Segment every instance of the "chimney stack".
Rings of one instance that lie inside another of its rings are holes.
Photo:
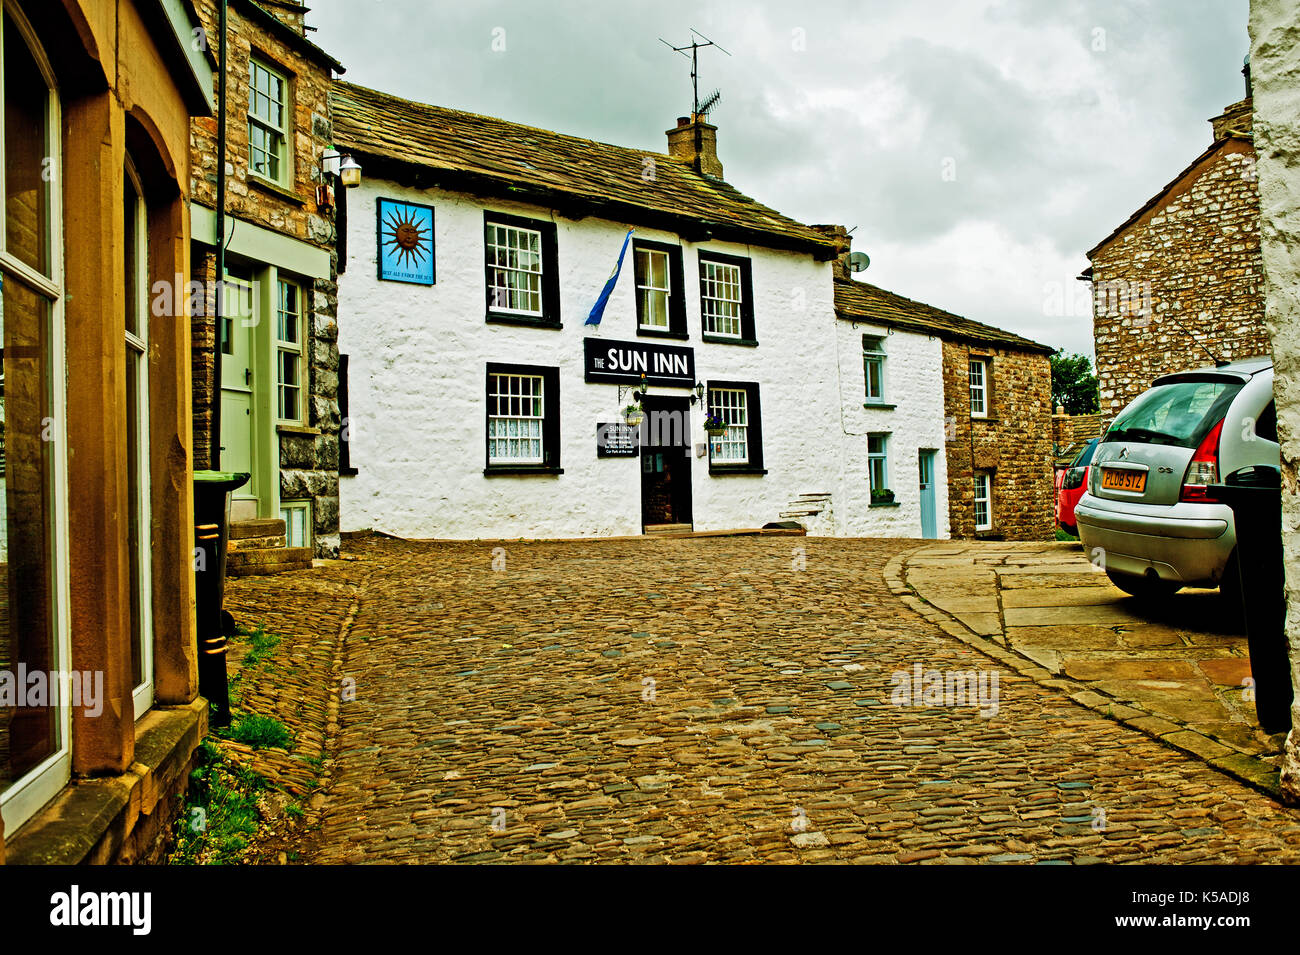
[[[838,254],[832,265],[833,278],[837,280],[848,280],[852,278],[848,260],[851,251],[852,239],[846,227],[838,224],[811,224],[809,227],[835,241],[838,249]]]
[[[676,127],[667,131],[668,143],[668,153],[671,157],[690,163],[697,172],[718,179],[723,179],[723,168],[717,156],[716,141],[717,127],[707,122],[704,114],[696,114],[691,118],[679,116]]]

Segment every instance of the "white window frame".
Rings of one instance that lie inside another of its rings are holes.
[[[992,486],[992,474],[988,471],[976,471],[974,475],[975,492],[973,506],[973,516],[976,531],[984,531],[993,529]],[[982,523],[979,519],[979,510],[982,503],[985,513],[985,519]]]
[[[886,432],[872,432],[867,435],[867,452],[869,493],[880,491],[890,490],[890,476],[888,455],[889,441],[890,434]],[[873,465],[878,462],[883,475],[884,485],[877,488],[873,479]],[[872,452],[871,447],[872,439],[879,439],[881,447],[880,452]]]
[[[701,273],[701,309],[703,334],[715,337],[741,339],[743,335],[744,293],[743,272],[739,264],[717,261],[701,256],[699,262]],[[734,325],[734,332],[719,330],[719,320]],[[724,293],[734,287],[734,299]],[[730,313],[734,307],[734,316]]]
[[[979,358],[969,358],[968,374],[970,409],[970,415],[974,418],[988,418],[989,368],[989,363],[987,359]],[[979,368],[979,382],[976,381],[976,368]],[[976,402],[977,395],[979,407],[977,411]]]
[[[139,630],[130,636],[140,644],[142,681],[133,690],[134,717],[137,721],[153,706],[155,697],[152,606],[151,476],[149,436],[148,325],[150,315],[148,274],[147,215],[143,187],[128,156],[125,168],[124,188],[128,179],[136,195],[135,222],[123,226],[135,230],[136,259],[134,280],[136,285],[136,322],[140,334],[125,331],[125,361],[135,361],[137,367],[136,432],[138,440],[139,472],[136,476],[138,496],[136,502],[139,540],[137,557],[140,574],[137,591],[140,609]]]
[[[728,427],[722,435],[711,435],[708,443],[710,463],[729,465],[748,464],[750,459],[749,446],[749,419],[748,390],[741,388],[709,388],[709,413],[721,417]],[[719,453],[735,448],[741,449],[738,456],[724,456]]]
[[[251,55],[249,61],[247,121],[248,127],[248,170],[250,175],[280,186],[285,186],[292,181],[292,166],[290,154],[289,117],[291,113],[290,92],[290,81],[288,76],[256,55]],[[279,82],[281,98],[278,102],[268,94],[256,89],[257,70],[267,74],[271,79]],[[266,96],[269,102],[277,104],[280,109],[280,124],[276,125],[269,115],[259,115],[255,110],[256,99],[260,95]],[[269,164],[278,165],[278,175],[272,175],[257,170],[254,158],[254,150],[267,155]],[[268,137],[268,148],[254,147],[252,131],[254,126],[260,128]]]
[[[495,403],[498,398],[532,400],[539,412],[535,414],[493,414],[493,406],[488,408],[488,462],[490,466],[503,465],[540,465],[545,463],[546,413],[545,376],[540,374],[521,374],[490,372],[489,377],[489,401]],[[537,441],[537,456],[517,457],[492,455],[493,443],[514,438],[521,443]],[[522,426],[518,428],[516,434],[494,434],[496,422],[511,422],[528,423],[530,431],[535,420],[538,434],[522,434]],[[521,391],[512,391],[514,380],[536,382],[536,389],[534,393],[526,395]],[[503,379],[507,381],[506,391],[499,391]]]
[[[278,423],[303,424],[306,417],[306,397],[305,378],[306,364],[304,306],[305,292],[303,286],[293,281],[277,276],[275,295],[276,320],[273,331],[275,341],[276,419]],[[283,378],[283,358],[285,354],[294,356],[297,360],[298,379],[295,385],[288,385]],[[297,391],[297,416],[284,416],[285,392],[290,387]],[[296,328],[298,342],[292,342],[281,337],[281,327],[285,317],[292,315]],[[284,300],[283,294],[286,289],[292,289],[297,306],[296,313],[290,313],[283,308]]]
[[[62,133],[60,99],[55,74],[30,24],[11,0],[1,5],[25,41],[47,84],[47,154],[51,161],[53,187],[47,193],[49,269],[50,277],[44,276],[5,250],[6,230],[4,202],[0,202],[0,270],[6,283],[16,281],[45,297],[49,304],[50,338],[50,404],[57,432],[52,451],[51,483],[52,561],[52,622],[55,634],[53,668],[57,671],[69,670],[70,652],[68,609],[70,605],[67,460],[66,449],[65,315],[62,196],[57,184],[62,184]],[[58,716],[58,749],[0,794],[0,812],[7,832],[13,833],[69,781],[71,762],[71,711],[68,700],[62,699],[57,679],[50,695]],[[3,35],[0,31],[0,106],[3,106]],[[4,163],[0,161],[0,197],[4,196]],[[0,160],[3,152],[3,141],[0,137]]]
[[[285,523],[286,547],[313,547],[312,506],[311,499],[303,500],[281,501],[280,506],[280,516]],[[290,532],[292,526],[289,514],[291,512],[304,512],[303,519],[304,540],[296,543]]]
[[[886,404],[885,370],[886,354],[884,347],[884,336],[865,334],[863,338],[863,358],[865,403],[870,404]],[[871,377],[868,365],[874,364],[877,368],[877,373],[879,389],[877,394],[872,394],[871,385]],[[873,349],[866,347],[869,340],[877,343],[877,347]]]
[[[485,226],[486,245],[492,260],[489,266],[492,283],[490,287],[491,311],[540,318],[545,317],[546,295],[545,283],[551,278],[545,273],[545,237],[541,231],[524,226],[487,219]],[[508,276],[528,276],[527,288],[498,284],[496,280],[503,275]],[[509,304],[512,294],[529,297],[536,296],[537,308],[522,308]],[[536,249],[531,248],[531,241],[525,246],[509,244],[512,233],[517,236],[527,236],[535,239]],[[497,261],[499,251],[506,252],[505,263]],[[536,268],[523,266],[523,255],[528,257],[528,265]],[[511,252],[516,257],[511,265]],[[505,245],[498,242],[503,237]]]
[[[663,263],[664,287],[636,282],[636,291],[639,317],[638,324],[641,329],[666,330],[671,329],[672,289],[672,258],[666,250],[638,247],[633,250],[637,259],[644,255],[647,260],[647,267],[643,270],[647,281],[652,281],[653,271],[650,267],[650,262],[656,257],[661,258]],[[663,296],[663,324],[644,321],[650,313],[648,302],[651,296],[661,292]],[[634,262],[634,273],[638,270]]]

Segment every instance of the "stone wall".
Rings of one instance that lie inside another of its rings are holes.
[[[1294,119],[1300,112],[1300,21],[1290,0],[1252,0],[1250,17],[1251,65],[1255,105],[1254,125],[1260,149],[1258,176],[1261,212],[1262,261],[1265,279],[1266,322],[1275,361],[1275,384],[1283,475],[1283,525],[1288,601],[1287,631],[1294,685],[1300,686],[1300,551],[1300,499],[1297,494],[1300,453],[1300,251],[1294,237],[1300,234],[1300,135]],[[1287,740],[1281,776],[1282,789],[1294,800],[1300,801],[1300,740],[1293,729]],[[1293,726],[1296,722],[1297,708],[1293,705]]]
[[[320,172],[320,155],[332,142],[329,93],[332,76],[330,67],[305,41],[290,42],[240,15],[240,4],[229,4],[228,16],[227,214],[237,222],[246,221],[331,252],[330,279],[304,280],[307,369],[305,429],[278,429],[281,500],[311,499],[316,556],[329,557],[338,554],[338,448],[340,421],[337,397],[338,380],[336,235],[333,208],[318,203],[318,187],[327,182]],[[249,88],[249,58],[252,51],[290,77],[292,112],[290,188],[280,188],[249,174],[247,119]],[[194,318],[192,328],[195,450],[199,467],[206,467],[213,441],[211,409],[215,339],[215,295],[211,292],[216,276],[212,246],[196,244],[191,276],[205,285],[208,310]],[[193,120],[191,128],[191,199],[215,209],[217,172],[217,121],[215,116]],[[217,8],[214,0],[198,0],[196,5],[210,37],[217,37]],[[282,2],[269,11],[296,30],[302,29],[302,11]]]
[[[1139,220],[1092,254],[1094,301],[1094,337],[1102,412],[1114,416],[1163,374],[1213,365],[1213,356],[1227,361],[1269,353],[1269,345],[1263,324],[1262,269],[1259,247],[1259,206],[1255,152],[1248,138],[1229,138],[1191,181],[1185,181]],[[1241,111],[1234,105],[1218,128],[1241,130]]]
[[[951,537],[1017,540],[1044,540],[1054,536],[1054,493],[1052,459],[1052,416],[1050,367],[1047,354],[945,340],[943,347],[943,377],[945,404],[949,518]],[[989,361],[988,418],[973,418],[970,413],[969,360],[978,357]],[[975,471],[991,471],[993,529],[977,532],[974,528]]]
[[[1077,445],[1084,443],[1098,437],[1110,419],[1109,415],[1099,414],[1077,415],[1053,414],[1051,420],[1053,452],[1055,458],[1070,452],[1071,457],[1077,450]]]

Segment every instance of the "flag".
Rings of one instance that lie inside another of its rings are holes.
[[[618,280],[628,244],[633,233],[633,229],[629,229],[626,235],[615,266],[610,276],[593,306],[585,323],[587,325],[599,325],[607,302]]]

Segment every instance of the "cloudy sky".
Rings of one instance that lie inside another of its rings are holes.
[[[1247,50],[1248,0],[883,0],[760,3],[755,0],[667,0],[630,4],[496,0],[316,0],[309,18],[315,40],[344,63],[348,80],[408,97],[622,145],[665,151],[664,131],[690,109],[689,64],[658,40],[686,43],[692,26],[732,53],[701,52],[701,92],[720,88],[718,148],[728,182],[759,200],[803,222],[838,222],[854,228],[854,248],[869,253],[872,265],[862,277],[891,291],[1023,334],[1063,350],[1091,352],[1091,321],[1083,286],[1074,279],[1087,264],[1084,254],[1210,144],[1209,117],[1243,96],[1242,59]]]

